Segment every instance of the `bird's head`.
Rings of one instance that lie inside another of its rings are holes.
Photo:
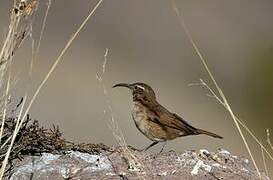
[[[144,83],[138,82],[136,83],[129,84],[127,83],[120,83],[113,86],[113,88],[118,87],[125,87],[130,89],[132,93],[134,99],[142,99],[155,100],[156,98],[155,93],[152,88],[148,85]]]

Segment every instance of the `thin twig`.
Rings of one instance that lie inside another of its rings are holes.
[[[211,94],[207,94],[208,96],[216,99],[219,103],[225,107],[226,107],[222,100],[217,96],[215,92],[211,89],[203,79],[200,79],[200,83],[192,83],[188,85],[191,86],[202,86],[206,88]]]

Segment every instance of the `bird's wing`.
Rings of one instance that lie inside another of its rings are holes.
[[[188,130],[189,128],[191,131],[195,131],[197,129],[191,125],[187,122],[181,117],[174,113],[171,114],[175,117],[175,119],[180,121],[180,124],[184,124],[182,125],[187,127]]]
[[[195,128],[189,124],[182,118],[175,114],[170,112],[162,106],[160,105],[159,104],[157,108],[149,108],[148,112],[149,120],[153,121],[153,122],[164,126],[170,128],[185,132],[190,133],[191,133],[197,130]],[[159,109],[159,111],[153,111],[153,109]]]

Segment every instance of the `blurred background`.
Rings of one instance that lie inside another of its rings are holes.
[[[145,82],[149,84],[155,89],[159,102],[170,110],[180,115],[193,125],[223,135],[225,140],[218,140],[205,136],[194,136],[176,139],[168,143],[166,150],[174,149],[179,152],[194,149],[207,149],[214,151],[218,148],[226,149],[234,154],[248,156],[246,149],[228,112],[212,98],[207,96],[208,91],[200,86],[188,86],[201,78],[214,88],[198,57],[195,53],[185,33],[181,28],[169,1],[163,0],[142,0],[134,1],[116,0],[114,1],[105,1],[73,43],[41,92],[30,110],[31,117],[38,120],[45,126],[58,125],[66,138],[78,142],[104,143],[108,145],[115,145],[116,143],[109,126],[110,115],[101,85],[96,78],[96,74],[101,71],[104,58],[105,48],[109,49],[108,60],[105,73],[103,78],[113,110],[115,119],[123,133],[128,144],[140,148],[146,146],[150,143],[135,127],[130,112],[132,101],[131,93],[126,89],[111,89],[112,85],[121,82]],[[177,6],[182,13],[188,27],[201,51],[205,57],[210,68],[229,101],[234,111],[247,125],[262,142],[266,144],[266,129],[270,129],[273,134],[273,31],[273,0],[244,0],[238,1],[192,0],[190,1],[177,1]],[[33,93],[68,40],[95,4],[95,0],[59,0],[52,1],[38,58],[34,65],[34,70],[29,93]],[[28,72],[31,59],[31,40],[27,39],[16,55],[13,64],[13,79],[18,80],[12,91],[12,102],[17,103],[24,94],[29,83]],[[0,22],[1,46],[8,27],[10,10],[13,2],[9,0],[0,0]],[[37,43],[48,1],[41,1],[33,26],[33,36]],[[262,162],[260,147],[245,133],[256,158],[261,166]],[[157,151],[162,146],[157,146],[153,151]]]

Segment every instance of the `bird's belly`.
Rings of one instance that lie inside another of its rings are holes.
[[[140,107],[138,104],[134,104],[133,108],[132,113],[133,118],[138,129],[148,138],[153,141],[165,141],[166,138],[163,136],[165,136],[165,132],[163,131],[162,130],[160,126],[148,120],[148,116],[144,107]]]

